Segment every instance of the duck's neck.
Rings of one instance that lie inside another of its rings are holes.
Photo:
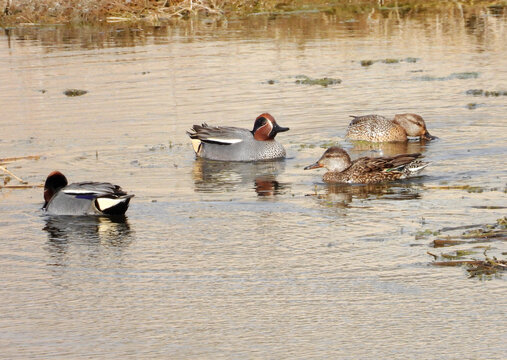
[[[352,163],[349,158],[339,158],[341,159],[336,159],[332,162],[328,164],[327,168],[329,172],[342,172],[348,169],[352,164]]]

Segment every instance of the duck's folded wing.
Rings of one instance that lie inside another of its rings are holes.
[[[350,115],[353,119],[351,120],[350,125],[354,125],[365,121],[370,121],[389,120],[385,117],[380,115],[372,114],[368,114],[370,115],[364,115],[360,116]]]
[[[205,123],[201,125],[194,125],[191,130],[187,132],[191,139],[195,140],[199,140],[206,143],[211,143],[223,145],[230,145],[238,143],[243,141],[248,135],[252,136],[250,130],[234,127],[215,127],[209,126]]]
[[[360,158],[353,162],[353,166],[360,168],[362,172],[372,172],[393,171],[398,170],[402,168],[408,164],[414,161],[422,155],[419,153],[414,153],[412,154],[401,154],[394,157],[384,157],[372,158],[366,157]]]
[[[128,194],[122,190],[120,186],[109,183],[103,182],[81,182],[71,184],[62,189],[62,192],[69,195],[81,196],[100,197],[104,196],[113,197],[122,197]]]

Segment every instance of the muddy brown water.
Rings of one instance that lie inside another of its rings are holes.
[[[484,12],[468,18],[452,13],[397,20],[396,16],[344,19],[322,14],[304,14],[273,18],[261,16],[215,24],[192,21],[180,26],[131,29],[121,27],[69,29],[61,26],[8,29],[0,33],[0,158],[42,154],[41,160],[22,160],[5,165],[29,183],[42,183],[49,172],[58,168],[72,181],[95,180],[112,181],[135,195],[126,219],[46,217],[41,213],[42,189],[1,189],[0,194],[0,306],[0,346],[3,357],[11,359],[158,358],[415,358],[420,359],[505,358],[507,347],[505,318],[507,306],[505,276],[489,280],[468,279],[465,269],[430,267],[430,237],[416,238],[418,232],[474,224],[493,223],[506,212],[507,97],[467,96],[468,89],[507,90],[507,23],[505,15]],[[291,130],[276,137],[287,148],[289,158],[281,162],[227,164],[196,161],[186,131],[193,123],[225,124],[250,128],[256,116],[267,110]],[[376,186],[328,186],[321,182],[322,171],[303,171],[303,167],[315,161],[330,143],[339,143],[355,156],[421,151],[432,163],[421,177],[408,181]],[[417,112],[426,119],[430,132],[441,139],[431,143],[379,148],[347,142],[343,137],[351,114],[379,113],[390,116],[402,112]],[[296,76],[341,78],[343,83],[327,87],[295,84]],[[488,255],[504,258],[505,241],[492,242]],[[360,60],[403,59],[393,65],[379,61],[365,68]],[[68,97],[62,93],[69,88],[89,91],[84,96]]]

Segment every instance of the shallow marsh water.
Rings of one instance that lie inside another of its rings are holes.
[[[500,359],[507,353],[505,278],[468,279],[465,269],[430,267],[430,237],[415,236],[426,231],[472,224],[493,223],[505,214],[506,186],[507,97],[473,97],[466,90],[507,91],[507,23],[505,15],[483,14],[472,18],[449,13],[426,17],[397,20],[395,16],[353,20],[318,14],[270,18],[261,16],[222,24],[191,22],[181,26],[143,29],[43,27],[5,30],[0,36],[0,158],[42,154],[41,160],[23,160],[6,164],[9,169],[31,183],[42,183],[49,172],[58,168],[72,181],[109,180],[136,194],[125,219],[49,218],[41,215],[42,189],[0,190],[0,269],[3,279],[0,294],[0,346],[4,358],[406,358],[429,359],[481,358]],[[237,164],[195,161],[186,131],[193,123],[225,124],[250,128],[257,114],[267,111],[291,130],[276,137],[288,149],[287,161]],[[328,186],[321,182],[322,171],[303,171],[303,167],[315,161],[331,142],[344,146],[353,157],[421,151],[432,164],[422,176],[410,181],[374,186]],[[436,142],[380,148],[346,142],[343,136],[351,114],[381,113],[390,116],[402,112],[417,112],[425,118],[431,133],[440,137]],[[327,86],[296,84],[297,76],[340,78],[343,83]],[[487,255],[504,258],[505,241],[493,242]],[[82,96],[68,97],[62,93],[69,88],[89,91]],[[393,64],[378,61],[363,67],[360,61],[389,59],[403,59]]]

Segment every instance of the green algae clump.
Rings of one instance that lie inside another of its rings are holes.
[[[71,97],[81,96],[89,92],[85,90],[75,89],[68,89],[63,92],[66,96]]]
[[[328,87],[330,85],[340,84],[343,81],[340,79],[330,78],[326,77],[322,78],[311,78],[307,76],[303,75],[300,75],[296,77],[298,79],[294,82],[297,84],[310,85],[319,85],[324,87]]]

